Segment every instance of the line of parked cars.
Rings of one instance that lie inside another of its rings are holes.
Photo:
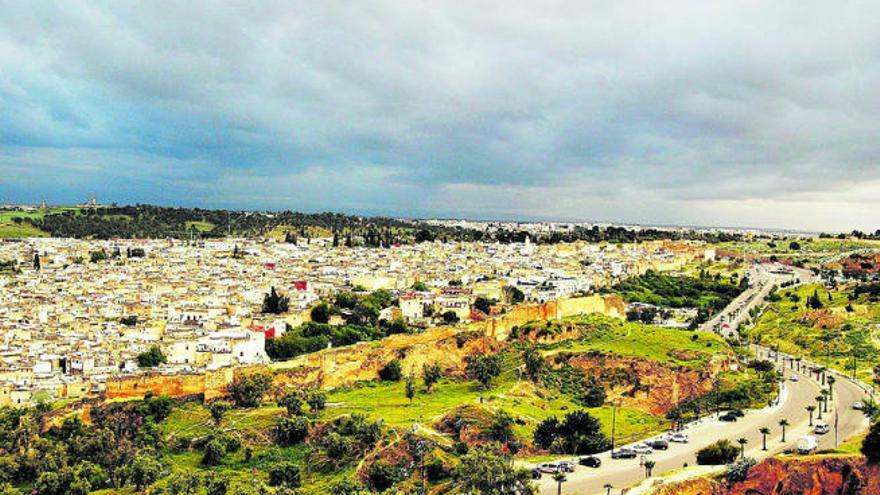
[[[650,455],[655,450],[667,450],[671,443],[689,443],[688,434],[681,432],[675,432],[656,439],[651,439],[631,447],[625,447],[614,449],[611,454],[611,459],[632,459],[642,455]],[[570,473],[575,470],[575,462],[567,460],[542,463],[532,469],[532,479],[541,479],[543,474]],[[601,467],[602,463],[600,458],[591,455],[578,457],[577,464],[595,469]]]

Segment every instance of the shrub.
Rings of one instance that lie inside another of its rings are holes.
[[[259,405],[263,397],[269,389],[272,383],[272,377],[266,373],[256,373],[249,375],[236,377],[228,387],[229,395],[238,407],[255,407]]]
[[[451,474],[447,470],[442,460],[438,458],[435,458],[425,463],[425,471],[428,482],[436,482],[446,478]]]
[[[325,324],[329,322],[331,314],[331,310],[330,306],[326,303],[322,302],[311,309],[310,316],[312,321]]]
[[[282,445],[295,445],[303,442],[308,437],[309,431],[309,423],[307,419],[301,416],[285,417],[281,418],[275,428],[275,436],[276,442]]]
[[[533,437],[536,444],[542,448],[548,448],[557,453],[582,455],[595,453],[605,450],[610,446],[610,442],[601,429],[601,423],[585,411],[574,411],[566,415],[561,423],[554,417],[547,418],[536,427]]]
[[[283,462],[270,468],[269,473],[269,484],[273,486],[284,486],[288,488],[298,488],[300,485],[300,470],[298,466],[291,462]]]
[[[756,465],[756,460],[747,456],[746,458],[739,459],[732,464],[728,465],[726,473],[726,477],[729,484],[733,484],[737,482],[745,481],[751,468]]]
[[[484,389],[490,388],[492,379],[501,374],[501,360],[499,355],[479,355],[471,358],[467,364],[467,372],[470,377],[478,381]]]
[[[702,449],[697,452],[697,463],[701,465],[716,465],[729,464],[736,460],[739,454],[739,449],[728,440],[724,439],[716,442]]]
[[[400,361],[396,359],[394,359],[386,364],[379,372],[379,376],[381,380],[388,381],[400,381],[402,377],[402,369]]]
[[[594,383],[587,386],[585,391],[579,398],[580,403],[586,407],[600,407],[605,403],[606,395],[604,388],[600,385]]]
[[[502,442],[507,442],[514,438],[512,427],[514,423],[514,419],[510,414],[503,410],[498,410],[494,415],[491,423],[486,430],[486,434],[490,439]]]
[[[278,403],[280,406],[285,407],[289,416],[298,416],[303,414],[303,400],[295,393],[287,393]]]
[[[158,345],[153,345],[149,350],[142,353],[137,356],[137,360],[138,366],[143,368],[154,367],[167,362],[167,358],[162,352]]]
[[[862,454],[866,457],[869,462],[874,463],[880,462],[880,422],[875,422],[870,428],[869,432],[863,440],[861,449]]]
[[[202,464],[209,466],[215,466],[221,463],[223,458],[227,452],[226,443],[222,440],[218,438],[214,438],[206,444],[204,454],[202,460]]]
[[[312,413],[316,414],[324,409],[326,405],[327,396],[323,391],[315,389],[307,391],[305,401],[309,406]]]
[[[367,481],[370,488],[378,492],[383,492],[391,488],[395,483],[401,479],[401,474],[399,469],[393,466],[387,460],[381,459],[370,465],[367,471]]]

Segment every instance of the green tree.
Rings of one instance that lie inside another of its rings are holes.
[[[766,451],[767,449],[766,441],[767,435],[771,434],[770,433],[770,429],[766,427],[762,427],[759,431],[761,433],[762,437],[762,450]]]
[[[739,450],[728,440],[722,439],[698,451],[696,456],[698,465],[713,465],[730,464],[739,456]]]
[[[225,414],[230,408],[230,404],[225,401],[214,401],[209,406],[209,411],[215,424],[215,425],[219,426],[224,418]]]
[[[310,316],[312,321],[324,324],[329,323],[331,315],[331,308],[326,302],[322,302],[317,305],[311,309]]]
[[[41,269],[41,262],[40,257],[38,253],[34,253],[33,263],[33,267],[36,271]]]
[[[313,414],[317,414],[325,408],[327,399],[327,394],[318,389],[311,389],[306,392],[306,396],[305,400]]]
[[[302,443],[309,436],[309,421],[305,417],[299,416],[293,417],[282,417],[275,426],[274,433],[275,439],[278,444],[287,446]]]
[[[454,472],[454,484],[461,493],[512,495],[516,494],[525,495],[534,493],[534,489],[531,484],[531,476],[529,471],[524,469],[517,469],[503,456],[489,448],[481,447],[469,450],[466,454],[461,457],[461,462]]]
[[[273,486],[283,486],[289,488],[299,488],[301,482],[300,467],[291,462],[282,462],[272,466],[269,471],[269,484]]]
[[[384,366],[379,372],[379,379],[386,381],[400,381],[403,376],[402,367],[401,362],[397,359],[393,359]]]
[[[562,485],[568,481],[566,474],[562,472],[557,472],[553,474],[553,479],[557,484],[557,495],[562,495]]]
[[[808,411],[809,415],[809,426],[813,426],[813,414],[816,409],[817,409],[815,405],[809,405],[804,408]]]
[[[264,296],[264,299],[262,307],[262,313],[279,314],[287,312],[289,308],[289,299],[287,296],[283,296],[277,293],[275,287],[271,287],[270,292]]]
[[[498,409],[494,414],[491,422],[487,429],[487,436],[493,440],[504,443],[511,441],[514,437],[513,429],[514,419],[510,414],[502,409]]]
[[[163,353],[158,345],[152,345],[149,350],[142,353],[137,356],[137,362],[139,367],[146,368],[158,366],[167,363],[167,358]]]
[[[228,387],[229,394],[235,404],[239,407],[257,407],[261,402],[263,397],[268,391],[272,384],[272,377],[267,373],[255,373],[236,377]]]
[[[201,463],[206,466],[215,466],[220,464],[227,451],[227,447],[225,442],[219,438],[215,438],[210,440],[206,443]]]
[[[287,394],[279,400],[278,404],[283,407],[285,407],[288,415],[291,416],[299,416],[303,414],[303,406],[304,402],[297,393],[292,392]]]
[[[400,470],[391,464],[386,460],[380,459],[370,464],[367,470],[367,483],[370,488],[376,492],[380,493],[390,489],[396,483],[402,478]]]
[[[537,381],[541,374],[545,366],[545,360],[535,346],[531,345],[523,351],[523,358],[527,375],[532,382]]]
[[[866,457],[869,462],[874,463],[880,463],[880,422],[874,422],[871,426],[868,433],[862,441],[861,450],[862,454]]]
[[[467,373],[473,379],[479,382],[483,389],[489,389],[493,379],[501,374],[501,357],[497,355],[480,355],[474,356],[467,362]]]
[[[455,312],[450,310],[443,313],[441,316],[444,322],[448,324],[458,323],[460,320],[459,316]]]
[[[786,429],[789,425],[789,423],[787,419],[783,418],[784,419],[780,419],[778,423],[781,428],[782,434],[781,438],[781,442],[784,443],[786,440]]]
[[[405,394],[408,399],[412,402],[414,398],[416,391],[415,382],[415,378],[412,374],[408,374],[405,379]]]
[[[161,463],[153,457],[148,455],[139,455],[130,466],[128,477],[129,481],[135,484],[135,491],[139,492],[145,487],[152,484],[162,477],[164,469]]]
[[[439,381],[442,376],[442,369],[438,363],[430,363],[432,364],[424,363],[422,371],[422,379],[428,393],[430,393],[434,385]]]
[[[650,459],[645,461],[644,465],[646,473],[646,478],[651,477],[653,469],[656,465],[655,461]]]
[[[740,446],[740,457],[744,459],[744,452],[745,446],[748,442],[748,439],[742,437],[737,440]]]

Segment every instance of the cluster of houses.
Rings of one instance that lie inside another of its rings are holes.
[[[495,309],[511,303],[512,287],[526,301],[545,301],[583,294],[647,270],[676,270],[696,259],[714,258],[714,249],[701,243],[660,241],[626,245],[576,243],[551,245],[467,243],[424,243],[383,249],[334,247],[320,239],[295,244],[263,239],[231,239],[211,241],[129,240],[90,241],[70,239],[43,238],[0,242],[0,261],[13,261],[17,269],[0,274],[0,406],[29,404],[100,394],[109,376],[145,372],[138,364],[138,356],[158,345],[168,361],[148,371],[170,374],[266,362],[265,341],[309,320],[309,308],[341,291],[387,289],[397,297],[397,304],[383,312],[383,318],[402,318],[420,327],[441,323],[440,316],[452,311],[461,322],[490,316],[473,308],[478,297],[491,301]],[[289,311],[278,315],[262,313],[263,298],[272,287],[289,298]]]

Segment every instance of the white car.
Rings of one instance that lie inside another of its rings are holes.
[[[790,381],[794,382],[798,382],[799,381],[799,377],[797,375],[793,375],[790,377]]]
[[[637,454],[644,455],[652,454],[653,453],[653,449],[649,446],[644,444],[640,444],[633,447],[632,450],[636,452]]]
[[[674,433],[668,437],[669,442],[683,443],[687,443],[689,442],[689,438],[687,434],[681,433]]]
[[[855,410],[863,410],[864,406],[862,402],[861,401],[857,401],[852,404],[852,408]]]
[[[830,427],[827,423],[823,422],[817,422],[815,425],[814,429],[814,433],[819,434],[825,434],[829,432],[830,431]]]

